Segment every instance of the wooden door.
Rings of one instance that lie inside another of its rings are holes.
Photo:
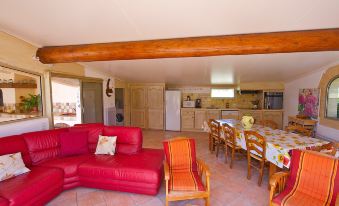
[[[202,130],[203,125],[204,121],[208,121],[206,119],[206,110],[196,110],[195,113],[195,119],[194,123],[195,129],[200,130]]]
[[[147,119],[148,119],[147,123],[148,123],[147,127],[150,129],[160,129],[160,130],[164,129],[164,87],[160,86],[150,86],[148,87],[147,88]]]
[[[146,122],[146,91],[144,87],[132,87],[130,91],[131,93],[131,126],[142,127],[140,128],[145,128],[147,127]]]
[[[283,129],[283,115],[282,111],[264,111],[263,114],[263,120],[269,120],[273,121],[278,125],[278,129]]]
[[[181,130],[185,131],[186,130],[194,130],[194,124],[195,114],[193,109],[182,109],[181,112]]]

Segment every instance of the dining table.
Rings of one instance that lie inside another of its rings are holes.
[[[256,131],[265,138],[266,142],[266,158],[269,163],[269,177],[276,172],[278,168],[289,168],[291,160],[291,150],[296,149],[310,149],[324,145],[330,142],[321,139],[304,136],[299,134],[285,131],[278,129],[274,129],[257,124],[253,124],[253,126],[248,130]],[[242,149],[246,150],[246,143],[245,138],[244,131],[246,131],[239,120],[231,119],[221,119],[217,120],[221,125],[226,123],[231,127],[235,128],[236,134],[236,144],[242,148]],[[203,128],[205,132],[210,132],[207,122],[204,122]],[[223,138],[225,137],[222,130],[220,130],[220,137]]]

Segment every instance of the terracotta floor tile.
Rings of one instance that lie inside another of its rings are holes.
[[[115,206],[119,205],[128,206],[133,206],[135,205],[133,200],[131,196],[127,193],[122,192],[110,191],[104,191],[103,194],[104,199],[107,206]]]
[[[103,191],[93,191],[95,192],[90,192],[85,195],[84,194],[80,196],[77,197],[77,205],[80,206],[85,206],[102,205],[106,205],[106,200],[105,202]]]
[[[179,136],[186,136],[196,138],[197,157],[205,161],[211,171],[211,206],[264,206],[268,205],[268,199],[269,191],[267,190],[268,178],[268,173],[267,168],[265,171],[262,186],[257,186],[258,174],[257,170],[253,170],[251,180],[247,180],[247,160],[245,159],[234,161],[233,169],[229,169],[229,164],[224,164],[224,153],[222,149],[217,159],[214,153],[210,153],[208,149],[208,137],[206,133],[192,132],[170,132],[145,130],[143,133],[144,138],[143,147],[154,148],[162,148],[162,141],[169,138]],[[97,206],[106,205],[141,206],[162,206],[165,202],[165,187],[163,183],[158,194],[154,196],[126,193],[122,192],[101,190],[81,187],[66,191],[62,193],[48,204],[53,206],[70,205],[93,205]],[[169,206],[180,206],[205,205],[204,200],[185,200],[187,201],[171,202]]]

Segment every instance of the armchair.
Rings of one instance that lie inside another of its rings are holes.
[[[163,142],[164,143],[166,158],[164,162],[164,168],[166,187],[166,206],[168,206],[170,201],[174,201],[192,199],[198,199],[200,198],[205,199],[205,205],[208,206],[210,205],[210,172],[208,166],[201,160],[195,158],[195,147],[193,139],[183,138],[178,138]],[[185,164],[181,164],[183,163],[182,157],[178,157],[178,153],[190,156],[192,164],[193,165],[189,165],[189,170],[185,170]],[[180,152],[176,153],[172,146],[180,146]],[[188,143],[189,145],[186,151],[182,146]],[[173,162],[179,160],[179,164]],[[173,156],[176,156],[175,161]],[[181,180],[186,179],[183,181]]]
[[[327,205],[332,206],[339,205],[335,203],[338,195],[339,189],[338,159],[327,155],[312,151],[308,151],[292,150],[292,157],[290,172],[279,172],[272,175],[270,179],[270,206],[290,206],[295,205],[306,206],[313,205],[315,206],[320,205]],[[320,165],[322,166],[315,166]]]

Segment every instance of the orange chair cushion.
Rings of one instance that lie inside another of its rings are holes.
[[[200,178],[197,172],[172,172],[170,173],[169,190],[172,191],[203,191],[205,190]]]
[[[169,190],[174,191],[204,191],[204,187],[198,174],[197,169],[195,143],[194,139],[186,138],[177,138],[163,142],[166,159],[169,166],[170,174],[169,186]]]
[[[163,142],[165,155],[167,163],[168,163],[170,171],[184,172],[193,171],[197,171],[195,143],[194,139],[186,138],[177,138],[179,139],[174,139],[166,141]]]
[[[339,190],[338,159],[310,151],[304,151],[294,150],[292,153],[292,158],[290,176],[286,184],[285,190],[272,200],[273,202],[282,206],[313,206],[322,205],[329,206],[335,205],[336,197]]]

